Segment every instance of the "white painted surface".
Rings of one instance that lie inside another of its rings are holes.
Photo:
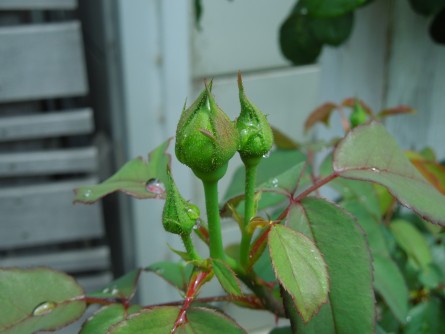
[[[239,70],[252,71],[286,66],[290,65],[280,53],[278,41],[278,30],[281,23],[295,4],[295,0],[282,0],[278,1],[262,0],[245,0],[241,1],[203,1],[202,30],[197,32],[193,27],[193,77],[211,77],[218,75],[237,72]]]

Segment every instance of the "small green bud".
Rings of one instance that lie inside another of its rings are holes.
[[[174,234],[183,235],[188,235],[192,232],[193,228],[196,224],[197,219],[200,217],[200,211],[198,207],[186,201],[180,194],[172,178],[169,170],[167,171],[168,179],[166,199],[164,206],[162,217],[163,226],[166,231]]]
[[[184,109],[178,124],[176,135],[175,153],[179,161],[191,168],[194,173],[201,179],[218,179],[222,177],[226,170],[228,161],[232,158],[238,147],[239,140],[237,131],[233,123],[216,103],[212,95],[208,86],[206,87],[196,100],[188,109]]]
[[[240,142],[239,153],[242,159],[246,163],[251,162],[256,163],[271,150],[273,143],[273,135],[272,130],[265,116],[245,95],[241,76],[238,72],[238,79],[239,95],[241,107],[241,112],[236,122],[236,126],[240,136]]]
[[[355,99],[352,113],[350,115],[350,120],[351,128],[353,128],[359,125],[363,124],[367,121],[368,115],[365,109],[363,108],[358,99]]]

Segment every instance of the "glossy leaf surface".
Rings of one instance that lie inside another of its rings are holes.
[[[313,315],[317,312],[321,305],[326,302],[329,289],[329,280],[326,265],[320,252],[310,239],[303,235],[281,225],[274,225],[268,235],[269,251],[276,276],[286,291],[291,295],[298,310],[304,320],[309,321]]]
[[[140,312],[131,316],[115,326],[108,332],[111,334],[130,334],[139,333],[162,334],[166,334],[170,333],[179,311],[178,307],[158,307]],[[235,334],[246,333],[243,329],[238,326],[235,322],[223,314],[211,309],[201,308],[190,308],[187,312],[187,321],[180,327],[176,330],[175,334],[187,334],[191,333],[196,334]]]
[[[334,171],[341,176],[346,178],[370,181],[382,184],[404,205],[411,208],[424,218],[434,223],[445,225],[445,197],[441,194],[425,180],[405,156],[393,138],[381,124],[373,122],[369,125],[357,127],[346,136],[339,144],[334,154]]]
[[[168,181],[167,174],[167,169],[170,159],[169,155],[165,153],[170,141],[169,139],[149,154],[148,162],[145,162],[141,157],[131,160],[121,167],[121,169],[108,179],[97,185],[79,187],[75,191],[76,196],[74,202],[85,203],[90,204],[113,192],[120,191],[129,195],[140,199],[157,198],[163,198],[165,195],[165,186]]]
[[[27,334],[43,330],[54,330],[67,325],[74,321],[82,315],[85,309],[86,305],[83,301],[74,301],[73,298],[83,296],[83,289],[68,275],[45,268],[25,269],[13,269],[0,269],[0,294],[1,298],[0,309],[0,332],[4,334]]]
[[[372,286],[372,262],[364,234],[353,218],[342,209],[333,204],[321,199],[309,197],[292,207],[287,218],[287,225],[311,238],[322,253],[328,267],[328,272],[330,283],[329,304],[323,306],[318,314],[307,325],[300,320],[296,324],[302,333],[316,333],[319,328],[323,329],[324,333],[370,333],[374,331],[375,312],[374,305],[374,296]]]

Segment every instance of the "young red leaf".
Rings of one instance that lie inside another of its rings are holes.
[[[338,105],[335,104],[331,102],[327,102],[320,106],[310,113],[310,114],[306,120],[304,126],[304,132],[306,132],[311,128],[317,123],[324,123],[327,127],[329,124],[329,120],[332,113],[332,112],[338,108]]]

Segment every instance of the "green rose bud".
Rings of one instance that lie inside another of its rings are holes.
[[[236,122],[236,127],[240,136],[240,142],[239,153],[244,163],[250,163],[257,164],[263,156],[267,154],[271,150],[273,142],[273,135],[272,130],[265,116],[245,95],[241,75],[242,74],[238,73],[239,96],[241,105],[241,112]]]
[[[359,99],[355,99],[352,113],[350,115],[350,120],[351,128],[353,128],[359,125],[366,123],[367,119],[368,119],[368,115],[366,111],[360,103]]]
[[[197,177],[203,180],[218,180],[224,175],[227,168],[228,161],[232,158],[238,147],[238,134],[233,123],[215,102],[209,87],[206,87],[197,99],[188,109],[184,109],[178,124],[176,135],[175,153],[179,161],[190,167]]]
[[[197,220],[200,216],[200,211],[198,207],[186,201],[180,194],[172,178],[169,170],[167,171],[168,179],[166,199],[164,206],[162,217],[163,226],[166,231],[174,234],[183,235],[188,235],[192,232]]]

